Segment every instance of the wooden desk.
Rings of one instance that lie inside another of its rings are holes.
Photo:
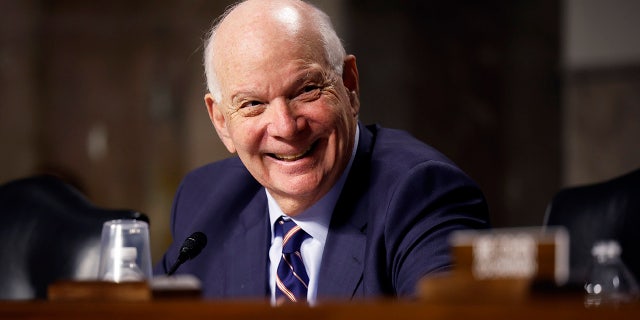
[[[111,284],[84,282],[62,282],[50,287],[50,301],[0,301],[0,319],[136,319],[172,320],[185,319],[276,319],[280,320],[361,319],[383,319],[393,320],[416,319],[459,319],[463,320],[480,319],[494,320],[503,319],[533,320],[570,319],[582,320],[595,319],[640,319],[640,300],[615,306],[584,307],[583,290],[534,285],[527,279],[475,281],[469,275],[456,273],[450,276],[429,278],[421,282],[420,301],[392,300],[365,300],[349,302],[339,301],[325,302],[313,307],[299,304],[273,307],[265,301],[207,300],[188,295],[151,295],[146,283]],[[81,294],[86,291],[100,294]]]
[[[604,319],[608,320],[621,319],[640,319],[640,302],[614,307],[585,308],[580,298],[563,296],[538,298],[516,303],[438,303],[383,301],[368,301],[345,303],[326,303],[312,308],[299,305],[272,307],[262,302],[242,301],[170,300],[155,300],[143,302],[94,302],[0,301],[0,319],[136,319],[265,319],[291,320],[338,319],[388,319],[392,320],[413,319],[492,319],[544,320],[557,319]]]

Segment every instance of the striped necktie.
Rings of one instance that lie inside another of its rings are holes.
[[[276,280],[276,304],[280,304],[283,302],[293,302],[306,301],[309,280],[300,252],[300,248],[303,241],[310,236],[291,220],[285,220],[281,217],[276,221],[274,229],[276,236],[281,236],[283,240],[282,245],[282,255],[281,260],[278,266]]]

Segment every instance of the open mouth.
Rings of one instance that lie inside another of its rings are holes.
[[[278,160],[288,162],[296,161],[305,157],[312,153],[313,149],[314,150],[317,143],[313,143],[313,144],[309,146],[309,148],[298,154],[280,154],[270,153],[267,155]]]

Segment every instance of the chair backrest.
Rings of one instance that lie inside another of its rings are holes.
[[[114,219],[136,219],[148,222],[147,215],[131,210],[113,210],[100,208],[91,204],[80,191],[56,177],[41,175],[10,182],[0,186],[0,299],[37,299],[46,298],[48,285],[59,279],[97,279],[99,259],[101,231],[103,222]]]
[[[640,281],[640,169],[634,171],[607,181],[589,185],[567,188],[562,190],[554,196],[546,211],[544,225],[563,225],[568,229],[570,236],[570,284],[583,285],[592,262],[591,250],[594,243],[600,240],[616,239],[622,248],[621,258],[636,278]]]

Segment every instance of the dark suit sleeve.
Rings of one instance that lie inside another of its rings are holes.
[[[452,265],[448,237],[453,230],[488,227],[488,212],[485,200],[479,188],[466,174],[451,164],[435,161],[427,161],[416,166],[399,179],[392,191],[385,221],[385,239],[391,280],[398,296],[409,296],[415,294],[417,282],[426,275],[451,269]]]

